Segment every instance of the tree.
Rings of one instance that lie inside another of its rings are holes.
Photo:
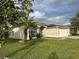
[[[21,0],[22,4],[21,8],[20,6],[21,11],[18,11],[21,13],[21,17],[20,18],[22,22],[22,24],[26,26],[27,34],[27,40],[29,40],[29,28],[32,27],[37,27],[36,24],[37,23],[33,21],[34,19],[33,18],[29,18],[29,13],[33,12],[32,5],[32,3],[30,3],[34,0]]]
[[[22,0],[22,8],[23,12],[27,15],[24,15],[28,17],[29,15],[29,13],[33,12],[32,5],[32,3],[30,3],[34,0]]]
[[[17,9],[21,16],[22,17],[29,17],[29,13],[33,12],[32,5],[32,3],[30,3],[34,0],[17,0],[19,2],[15,2],[15,5]],[[19,4],[19,5],[18,6],[18,4]],[[15,1],[16,1],[16,0],[15,0]]]
[[[14,5],[14,2],[11,0],[0,0],[0,39],[2,39],[6,38],[7,33],[8,33],[11,28],[17,26],[18,25],[17,21],[19,20],[18,17],[19,19],[19,15]]]
[[[24,17],[22,21],[22,24],[26,26],[27,38],[26,36],[27,40],[31,39],[29,37],[30,33],[29,35],[29,30],[30,26],[32,28],[37,28],[37,24],[38,23],[34,22],[34,18],[33,17],[31,18]]]
[[[24,19],[25,22],[25,18],[28,18],[29,14],[29,13],[33,11],[31,7],[32,5],[30,0],[17,0],[20,1],[22,5],[20,11],[16,8],[14,1],[17,1],[15,0],[0,0],[0,39],[5,38],[7,38],[4,36],[8,35],[5,33],[8,33],[12,28],[17,26],[21,24],[23,19]],[[27,20],[26,21],[28,24]],[[28,16],[27,17],[27,15],[28,15]]]
[[[71,21],[71,29],[70,27],[71,31],[71,35],[76,35],[77,33],[77,31],[79,27],[79,12],[75,15],[77,16],[72,17],[70,21]]]

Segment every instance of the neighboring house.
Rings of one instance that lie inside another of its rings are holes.
[[[46,28],[43,29],[42,33],[43,37],[66,37],[70,35],[70,30],[69,26],[64,25],[60,25],[50,24],[52,25],[47,25]]]

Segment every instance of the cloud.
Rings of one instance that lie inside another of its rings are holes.
[[[62,24],[64,25],[70,25],[70,23],[68,22],[66,23]]]
[[[47,20],[49,21],[53,21],[51,20],[58,21],[64,19],[65,16],[54,16],[56,17],[51,17]]]
[[[59,16],[55,17],[55,19],[61,19],[65,17],[66,16]]]
[[[46,23],[50,23],[48,24],[58,22],[62,24],[65,23],[67,23],[65,24],[69,23],[70,16],[71,17],[75,15],[75,12],[76,14],[78,10],[79,12],[79,5],[78,7],[79,3],[79,0],[34,0],[33,5],[33,9],[36,11],[32,14],[30,15],[33,16],[37,16],[35,17],[39,20],[38,21]]]
[[[66,16],[53,16],[55,17],[51,17],[47,19],[47,21],[50,25],[50,23],[53,24],[61,24],[59,23],[63,24],[61,23],[65,20],[64,17]]]
[[[30,13],[30,17],[34,17],[33,16],[37,18],[41,18],[44,17],[45,13],[43,13],[39,11],[35,11],[32,13]]]

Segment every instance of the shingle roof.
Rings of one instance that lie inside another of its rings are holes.
[[[49,27],[54,27],[64,29],[71,27],[68,25],[60,25],[54,24],[50,24],[46,26]]]

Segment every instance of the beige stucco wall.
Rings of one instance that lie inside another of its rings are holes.
[[[49,29],[45,28],[42,32],[43,37],[65,37],[70,35],[70,33],[69,29],[65,29],[55,28],[47,28]]]
[[[24,28],[26,27],[22,26],[21,27],[17,27],[13,29],[12,30],[11,32],[10,30],[9,37],[11,38],[24,39]]]
[[[70,30],[68,29],[59,29],[59,37],[66,37],[70,35]]]

